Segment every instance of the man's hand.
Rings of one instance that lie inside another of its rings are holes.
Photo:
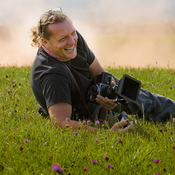
[[[113,125],[111,129],[111,131],[122,131],[120,132],[129,131],[134,131],[134,125],[132,121],[130,123],[127,127],[124,128],[124,126],[125,126],[130,122],[127,120],[123,120],[125,121],[118,122]]]
[[[106,98],[108,97],[104,97],[100,95],[97,95],[96,99],[96,103],[97,102],[106,109],[111,111],[112,110],[116,107],[117,104],[112,101],[113,100]]]
[[[116,107],[117,104],[113,102],[113,100],[106,97],[100,96],[102,95],[97,95],[96,99],[96,103],[97,102],[106,109],[111,111],[112,110]],[[112,76],[111,80],[111,84],[117,85],[116,84],[114,79]]]

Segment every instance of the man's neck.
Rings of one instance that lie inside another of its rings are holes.
[[[59,56],[50,51],[44,46],[42,44],[42,47],[47,54],[53,57],[61,62],[66,62],[70,60],[71,59],[66,59]]]

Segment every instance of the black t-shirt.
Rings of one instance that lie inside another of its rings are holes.
[[[88,115],[86,110],[80,97],[80,95],[74,82],[68,70],[64,64],[68,66],[72,73],[79,87],[81,92],[84,96],[85,101],[86,100],[86,96],[88,89],[92,84],[92,77],[90,72],[89,67],[92,63],[94,61],[95,57],[92,51],[90,50],[82,36],[77,32],[78,37],[77,48],[77,55],[75,58],[63,63],[52,57],[45,52],[41,47],[38,51],[32,67],[31,75],[30,80],[31,86],[36,99],[39,104],[45,111],[48,115],[48,109],[51,105],[62,102],[68,103],[72,105],[72,109],[77,112],[81,118],[83,114],[86,118]],[[95,109],[95,105],[87,102],[88,106],[91,112]]]

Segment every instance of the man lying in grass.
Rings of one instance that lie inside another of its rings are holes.
[[[87,91],[95,82],[95,77],[105,71],[101,66],[94,54],[90,49],[84,39],[74,26],[71,20],[64,14],[60,8],[57,8],[44,13],[40,19],[37,26],[32,29],[32,36],[33,46],[37,46],[39,48],[32,67],[30,83],[35,97],[45,114],[50,116],[53,122],[58,126],[63,127],[67,124],[66,119],[69,118],[69,126],[76,130],[79,126],[79,122],[76,120],[91,119],[93,122],[97,116],[100,120],[106,120],[106,113],[102,111],[106,109],[109,111],[118,112],[125,111],[131,114],[136,114],[140,117],[142,117],[144,113],[146,119],[150,119],[154,121],[160,121],[168,119],[175,111],[175,102],[172,100],[146,91],[142,89],[140,91],[139,97],[136,103],[123,103],[118,105],[108,98],[98,95],[95,100],[99,104],[91,103],[87,98]],[[113,131],[133,131],[133,122],[127,127],[123,129],[122,126],[126,126],[127,122],[126,120],[119,123],[115,123],[111,129]],[[83,126],[84,129],[94,130],[94,128],[89,126]],[[119,79],[114,77],[113,82],[114,83],[118,84]]]

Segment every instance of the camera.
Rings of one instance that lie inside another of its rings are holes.
[[[131,102],[135,103],[137,101],[141,86],[141,82],[138,80],[126,74],[124,74],[122,78],[119,80],[118,85],[112,84],[111,85],[112,76],[113,75],[107,72],[101,72],[103,73],[97,76],[96,84],[92,85],[89,90],[88,93],[88,99],[92,102],[97,103],[96,100],[95,101],[97,95],[100,95],[104,97],[108,97],[108,98],[113,100],[113,102],[119,103],[123,101],[126,102]]]

